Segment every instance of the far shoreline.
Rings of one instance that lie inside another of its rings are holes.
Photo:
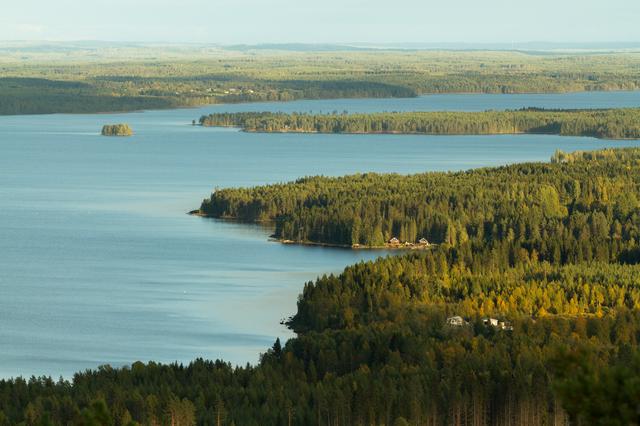
[[[211,103],[206,103],[195,105],[187,105],[173,106],[165,108],[160,108],[121,110],[114,110],[87,112],[53,112],[9,114],[0,114],[0,117],[36,116],[53,115],[100,115],[121,114],[140,113],[175,110],[194,110],[207,107],[239,105],[244,104],[258,104],[262,103],[267,104],[274,103],[283,104],[302,101],[330,101],[353,100],[411,99],[442,95],[482,95],[501,96],[524,95],[565,95],[587,93],[636,93],[640,92],[640,88],[632,90],[624,89],[598,90],[575,90],[561,91],[539,92],[525,92],[500,93],[486,92],[442,92],[424,93],[411,97],[354,97],[332,98],[302,98],[290,100],[266,100]]]

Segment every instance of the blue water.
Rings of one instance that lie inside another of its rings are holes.
[[[231,129],[199,128],[187,124],[200,115],[215,110],[336,110],[364,111],[412,109],[480,109],[528,106],[565,107],[629,106],[640,103],[638,92],[616,92],[558,95],[445,95],[405,100],[348,100],[234,105],[124,114],[19,116],[0,117],[0,377],[40,375],[70,376],[73,372],[107,363],[120,366],[137,360],[188,361],[196,357],[221,358],[239,364],[253,361],[278,338],[291,337],[279,321],[295,312],[295,301],[304,283],[323,273],[338,272],[346,265],[385,253],[284,245],[266,241],[271,229],[187,216],[214,188],[286,181],[310,174],[338,175],[368,171],[411,173],[432,170],[454,170],[532,160],[547,160],[554,151],[637,145],[635,141],[618,142],[584,138],[533,135],[453,136],[248,134]],[[107,138],[97,135],[103,123],[129,122],[137,134],[129,138]]]
[[[567,109],[640,108],[640,91],[619,91],[617,92],[580,92],[561,94],[440,94],[422,96],[414,98],[364,99],[318,100],[299,101],[278,103],[258,103],[231,105],[216,105],[200,109],[208,112],[251,111],[310,112],[318,113],[345,112],[358,113],[408,111],[475,111],[517,109],[528,107]]]

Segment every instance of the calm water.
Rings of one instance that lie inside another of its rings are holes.
[[[75,371],[107,363],[122,365],[138,360],[187,361],[196,357],[221,358],[237,363],[256,362],[259,356],[277,337],[291,336],[278,322],[295,311],[295,301],[304,283],[322,273],[339,271],[346,265],[385,253],[278,245],[267,241],[269,229],[186,216],[216,186],[223,187],[285,181],[312,174],[338,175],[364,171],[413,173],[429,170],[453,170],[531,160],[547,160],[555,149],[571,150],[640,144],[556,136],[439,136],[246,134],[234,130],[195,127],[185,124],[202,114],[215,110],[358,111],[514,108],[522,106],[573,107],[640,106],[640,93],[619,92],[558,95],[444,95],[405,100],[347,100],[238,105],[125,114],[0,117],[0,377],[39,374],[70,376]],[[129,122],[137,133],[132,138],[104,138],[97,134],[103,123]]]
[[[491,94],[449,94],[431,95],[412,98],[398,98],[371,100],[367,99],[318,100],[287,102],[278,104],[268,103],[259,103],[232,105],[218,105],[202,108],[205,112],[230,111],[270,111],[274,110],[288,112],[354,112],[433,111],[476,111],[514,109],[528,107],[572,109],[640,107],[640,91],[620,91],[618,92],[584,92],[561,94],[515,94],[511,95]]]

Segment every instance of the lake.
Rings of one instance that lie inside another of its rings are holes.
[[[215,111],[316,111],[484,110],[531,106],[553,108],[595,108],[640,106],[640,92],[594,92],[556,95],[435,95],[409,99],[329,100],[210,106],[200,108],[118,114],[15,116],[0,117],[0,339],[0,377],[46,375],[69,377],[76,371],[107,363],[118,366],[138,361],[186,362],[197,357],[222,358],[235,364],[253,363],[279,337],[286,339],[292,335],[278,322],[296,311],[296,299],[304,283],[323,273],[338,272],[349,264],[386,254],[381,252],[284,245],[267,241],[271,229],[188,216],[215,187],[242,186],[286,181],[307,175],[340,175],[365,171],[411,173],[433,170],[455,170],[525,161],[546,161],[557,148],[566,151],[640,145],[637,141],[611,141],[586,138],[534,135],[462,136],[275,134],[250,134],[231,129],[191,127],[191,120]],[[99,137],[102,124],[128,122],[137,134],[129,138]]]

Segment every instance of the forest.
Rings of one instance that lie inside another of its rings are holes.
[[[150,47],[134,52],[111,49],[91,51],[91,59],[68,52],[58,56],[40,56],[32,52],[17,51],[0,59],[0,114],[81,113],[173,108],[208,104],[305,99],[378,97],[408,97],[436,93],[552,93],[606,90],[634,90],[640,88],[640,54],[631,52],[530,53],[526,52],[395,50],[312,52],[201,50],[195,49],[176,52]]]
[[[275,237],[288,240],[343,245],[380,246],[392,238],[411,242],[423,237],[432,243],[454,245],[471,240],[481,250],[491,249],[502,242],[525,241],[536,250],[538,256],[547,260],[571,260],[614,259],[620,256],[633,256],[638,237],[638,195],[640,150],[631,148],[568,154],[558,151],[550,163],[528,163],[458,172],[443,172],[408,175],[366,173],[338,178],[308,177],[289,183],[246,188],[219,189],[203,202],[199,211],[206,216],[252,222],[271,222],[275,224]]]
[[[335,275],[326,275],[304,285],[295,313],[286,323],[297,335],[283,344],[277,339],[256,365],[234,366],[222,361],[195,360],[187,365],[137,362],[121,369],[105,366],[76,374],[71,381],[42,378],[0,380],[0,425],[411,425],[631,425],[640,423],[640,311],[639,182],[640,148],[569,153],[557,151],[550,163],[530,163],[453,173],[430,173],[409,176],[368,174],[338,178],[306,178],[290,184],[217,191],[202,207],[211,216],[276,222],[276,232],[301,238],[370,242],[397,234],[409,239],[421,234],[438,243],[432,249],[358,263]]]
[[[73,383],[42,378],[20,379],[0,382],[0,411],[3,424],[144,425],[260,425],[264,424],[335,425],[342,424],[383,425],[500,425],[592,424],[633,424],[637,421],[640,363],[637,353],[640,318],[638,311],[625,305],[624,296],[637,290],[640,269],[636,266],[599,264],[559,266],[544,262],[533,262],[484,274],[486,266],[475,267],[465,262],[454,250],[441,250],[402,257],[392,257],[347,268],[340,276],[326,276],[306,285],[295,317],[290,320],[299,335],[282,346],[278,340],[262,357],[258,366],[234,367],[221,361],[196,360],[185,366],[135,363],[129,367],[116,369],[107,366],[74,375]],[[480,321],[486,313],[510,320],[513,331],[499,330]],[[531,315],[517,304],[534,298],[533,305],[549,298],[549,312]],[[512,304],[474,307],[475,298],[482,295],[499,300],[519,299]],[[447,315],[463,314],[469,323],[461,326],[446,325]],[[565,282],[568,288],[562,297],[557,291]],[[488,283],[497,277],[499,285]]]
[[[535,108],[526,108],[518,110],[473,112],[413,112],[354,114],[340,113],[324,114],[254,112],[222,113],[211,114],[200,118],[199,123],[204,126],[228,126],[239,127],[246,131],[255,132],[306,132],[329,133],[389,133],[412,134],[485,134],[521,133],[556,134],[566,136],[588,136],[613,139],[640,139],[640,109],[576,110],[547,110]]]

